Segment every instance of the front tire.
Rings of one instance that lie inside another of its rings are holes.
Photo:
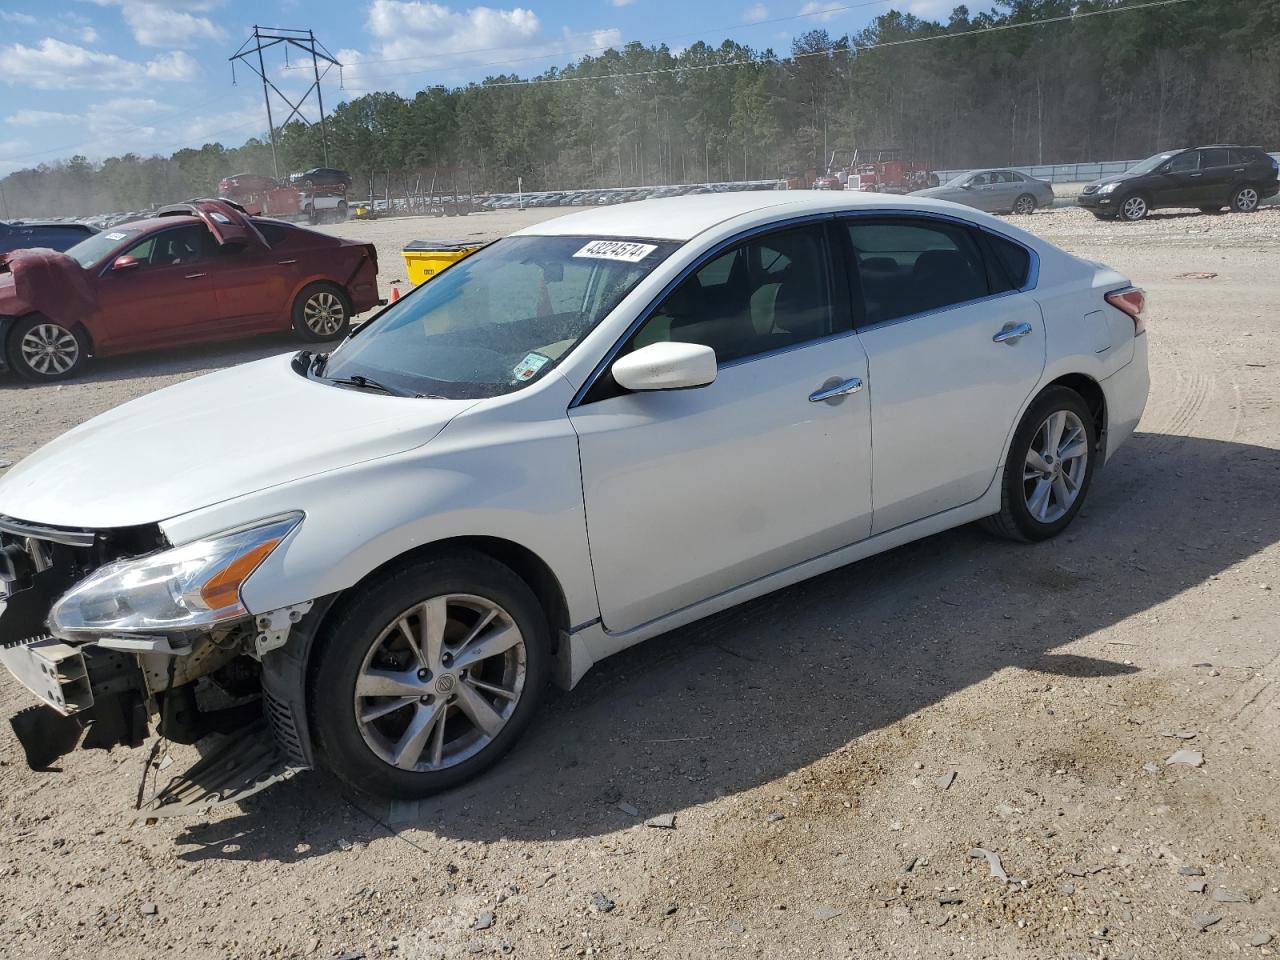
[[[351,304],[346,292],[336,285],[328,282],[318,282],[307,286],[296,296],[292,312],[292,320],[295,331],[304,340],[311,342],[321,342],[344,338],[350,334],[352,314]]]
[[[1123,199],[1118,206],[1118,218],[1127,222],[1137,222],[1142,220],[1150,213],[1148,201],[1140,194],[1134,194]]]
[[[1080,394],[1065,387],[1050,387],[1033,402],[1014,434],[1003,476],[1001,512],[982,521],[985,528],[999,537],[1026,542],[1036,542],[1056,536],[1071,523],[1085,501],[1098,458],[1096,426],[1092,414]]]
[[[1035,212],[1038,206],[1035,197],[1029,194],[1022,194],[1015,199],[1012,212],[1019,215],[1029,215]]]
[[[548,620],[533,592],[512,570],[483,554],[463,551],[409,564],[360,593],[338,616],[322,638],[310,691],[310,708],[324,765],[352,787],[386,798],[421,798],[460,784],[489,768],[514,744],[535,714],[549,676],[551,649]]]
[[[1252,185],[1247,184],[1240,187],[1233,193],[1230,205],[1232,211],[1238,213],[1250,213],[1257,210],[1260,202],[1260,195],[1258,189]]]
[[[61,381],[77,375],[84,367],[89,351],[89,343],[82,329],[77,326],[71,326],[39,316],[31,316],[16,322],[9,334],[7,350],[10,365],[19,376],[31,382],[40,383]]]

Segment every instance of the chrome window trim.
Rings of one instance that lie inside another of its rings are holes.
[[[581,406],[586,396],[608,369],[621,350],[634,334],[653,314],[671,292],[710,260],[730,247],[757,236],[796,226],[833,221],[840,214],[837,210],[776,220],[747,229],[707,248],[678,274],[644,307],[619,338],[594,367],[569,404],[570,411]],[[721,364],[716,362],[719,369],[784,352],[821,341],[817,339]],[[852,329],[829,335],[825,339],[856,332]],[[696,237],[686,241],[684,245],[695,241]]]
[[[809,223],[838,222],[855,219],[886,218],[933,220],[983,232],[1020,247],[1030,255],[1027,279],[1022,287],[924,312],[870,324],[859,324],[857,315],[862,303],[854,303],[853,329],[727,362],[717,367],[726,369],[810,346],[967,306],[996,300],[1036,289],[1039,281],[1040,257],[1033,247],[988,226],[962,217],[929,211],[878,208],[869,210],[837,210],[782,219],[747,229],[708,248],[664,287],[638,315],[592,370],[569,404],[570,411],[577,408],[616,358],[624,345],[673,290],[689,276],[726,249],[759,235]]]

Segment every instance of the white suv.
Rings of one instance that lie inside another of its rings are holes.
[[[322,763],[352,785],[387,796],[416,797],[456,784],[495,761],[528,724],[549,678],[571,688],[595,661],[656,634],[857,559],[972,520],[1022,541],[1053,537],[1074,519],[1098,470],[1136,427],[1149,389],[1141,294],[1123,278],[968,207],[913,197],[799,191],[670,198],[577,213],[527,229],[483,249],[385,310],[331,354],[274,357],[167,388],[90,421],[28,458],[0,480],[0,636],[3,661],[47,706],[14,719],[31,761],[38,766],[74,746],[84,726],[95,745],[141,742],[154,715],[169,738],[190,741],[248,723],[245,733],[155,801],[170,813],[240,796],[295,770]]]

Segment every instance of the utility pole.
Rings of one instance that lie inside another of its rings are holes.
[[[291,109],[280,125],[281,130],[296,118],[308,127],[312,125],[302,110],[314,91],[319,117],[323,163],[329,165],[326,119],[324,109],[321,82],[334,66],[341,71],[342,65],[315,36],[314,31],[285,28],[259,27],[255,23],[252,34],[230,58],[235,83],[235,62],[240,61],[261,78],[270,133],[275,177],[280,179],[277,131],[272,112],[272,93]],[[284,94],[269,77],[265,64],[264,51],[279,45],[284,45],[286,57],[290,46],[300,49],[312,58],[314,81],[296,102]],[[327,63],[324,72],[319,69],[320,61]],[[256,53],[256,65],[250,57]]]

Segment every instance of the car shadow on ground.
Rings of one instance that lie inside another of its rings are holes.
[[[171,348],[92,360],[82,374],[62,382],[69,386],[84,384],[103,384],[140,379],[155,379],[211,372],[268,357],[305,349],[321,352],[331,350],[341,342],[303,343],[294,333],[262,334],[238,340]],[[0,391],[19,389],[49,389],[52,385],[31,383],[11,373],[0,374]]]
[[[347,792],[327,774],[307,773],[243,803],[241,815],[185,829],[176,840],[183,859],[244,858],[291,861],[394,831],[410,843],[423,832],[457,840],[540,840],[601,835],[637,822],[616,807],[624,799],[646,816],[683,809],[774,780],[1010,667],[1038,675],[1094,678],[1102,700],[1109,677],[1137,670],[1123,662],[1055,652],[1056,648],[1153,608],[1280,540],[1274,492],[1280,484],[1280,451],[1251,445],[1163,434],[1138,434],[1097,478],[1085,511],[1066,535],[1036,546],[996,542],[971,525],[854,564],[649,641],[597,665],[572,693],[554,695],[517,748],[490,773],[452,792],[417,803],[390,804]],[[1135,652],[1119,646],[1118,658]]]

